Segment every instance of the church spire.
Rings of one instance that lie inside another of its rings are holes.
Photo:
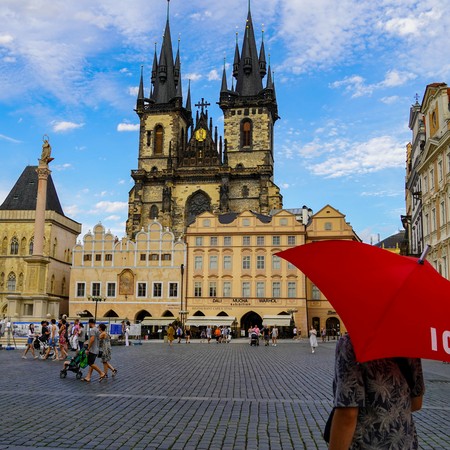
[[[190,83],[191,83],[189,78],[188,89],[188,91],[186,103],[186,110],[190,112],[192,111],[191,104],[191,96]]]
[[[174,80],[177,85],[180,79],[180,70],[181,66],[180,57],[180,36],[178,39],[178,45],[176,57],[175,61],[174,72]]]
[[[233,65],[233,77],[237,78],[238,76],[240,61],[240,56],[238,44],[238,32],[236,32],[236,38],[235,53]]]
[[[227,80],[226,71],[226,64],[225,59],[224,57],[224,62],[222,80],[221,93],[223,92],[227,92],[228,90]]]
[[[242,96],[253,96],[258,94],[263,89],[260,71],[260,63],[257,50],[253,24],[249,1],[249,8],[241,56],[237,76],[236,92]]]
[[[137,106],[138,106],[144,102],[144,92],[143,73],[143,66],[141,66],[140,82],[139,85],[137,100]]]
[[[262,31],[262,39],[260,51],[259,56],[259,70],[261,78],[264,78],[267,72],[266,67],[267,66],[266,61],[265,51],[264,42],[264,28]]]

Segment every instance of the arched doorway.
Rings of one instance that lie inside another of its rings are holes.
[[[167,310],[162,314],[162,317],[174,317],[173,313],[171,311]]]
[[[326,327],[328,339],[331,337],[332,339],[336,339],[336,337],[340,336],[340,320],[335,317],[331,317],[326,320]]]
[[[241,330],[244,330],[247,337],[248,333],[248,329],[251,327],[249,326],[253,326],[257,325],[260,328],[262,328],[262,323],[263,321],[261,316],[254,311],[250,311],[245,314],[241,317],[240,324]]]
[[[227,316],[228,318],[228,314],[226,312],[222,311],[216,315],[219,316]]]
[[[119,317],[117,313],[113,310],[110,310],[106,312],[103,317],[108,318],[112,318]]]
[[[140,322],[145,319],[143,318],[150,317],[151,317],[151,315],[148,311],[144,310],[142,310],[138,312],[135,317],[136,322]]]
[[[192,315],[197,317],[201,316],[205,316],[205,314],[201,311],[197,311]]]

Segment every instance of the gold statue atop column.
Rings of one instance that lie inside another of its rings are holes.
[[[49,143],[49,139],[47,135],[44,135],[43,140],[42,150],[41,157],[39,161],[44,163],[47,164],[51,162],[54,158],[51,157],[51,147]]]

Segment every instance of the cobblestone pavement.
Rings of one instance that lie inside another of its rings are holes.
[[[74,373],[69,372],[66,379],[59,379],[62,363],[20,358],[20,350],[0,352],[0,449],[28,449],[45,447],[52,449],[281,449],[327,449],[321,435],[331,404],[331,387],[335,342],[320,343],[315,355],[311,354],[307,341],[280,342],[277,347],[250,347],[245,339],[229,344],[174,344],[172,348],[159,342],[151,342],[129,347],[113,347],[113,363],[119,370],[117,377],[100,383],[95,371],[90,384],[76,380]],[[427,389],[423,410],[415,415],[422,449],[450,449],[450,365],[424,360]]]

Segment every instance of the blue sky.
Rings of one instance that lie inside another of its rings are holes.
[[[305,204],[317,211],[327,203],[340,210],[365,242],[386,237],[402,228],[399,216],[404,212],[405,146],[411,137],[408,127],[409,109],[417,92],[421,96],[429,82],[449,82],[450,17],[442,0],[381,0],[252,0],[252,13],[255,30],[264,30],[266,51],[270,52],[281,119],[275,127],[275,181],[281,187],[286,208],[300,207]],[[4,199],[25,166],[37,164],[44,134],[49,135],[55,160],[51,164],[52,173],[65,214],[82,223],[84,233],[100,221],[120,237],[125,233],[128,193],[132,186],[130,171],[137,168],[138,136],[138,119],[134,111],[140,68],[144,64],[145,87],[148,92],[154,43],[160,48],[168,3],[164,0],[131,0],[124,2],[105,0],[68,2],[59,0],[2,0],[0,42],[0,153],[3,161],[0,182],[0,202]],[[210,111],[220,131],[224,123],[218,105],[223,59],[232,63],[236,30],[241,44],[248,7],[247,0],[171,0],[170,19],[174,49],[180,37],[184,94],[190,78],[193,102],[203,97],[212,104]]]

